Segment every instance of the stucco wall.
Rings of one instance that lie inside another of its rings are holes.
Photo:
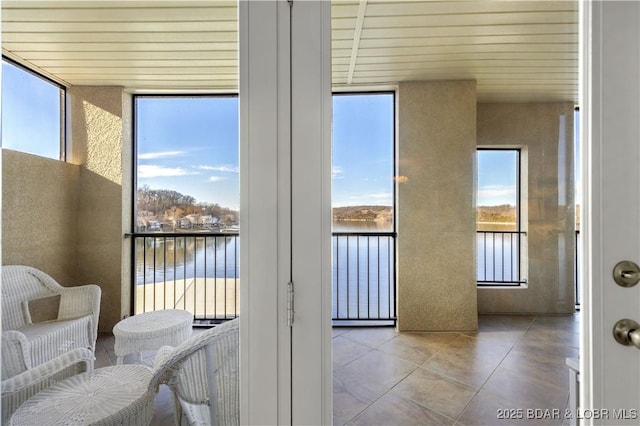
[[[2,149],[2,265],[16,264],[33,266],[47,273],[62,285],[67,286],[82,284],[77,275],[78,263],[77,259],[78,235],[76,227],[78,219],[78,194],[80,170],[78,166],[59,161],[19,152]]]
[[[80,280],[98,283],[103,289],[99,329],[109,332],[128,310],[122,310],[129,298],[129,286],[128,275],[122,266],[127,263],[124,234],[128,229],[124,225],[129,214],[131,202],[125,191],[130,187],[130,156],[122,153],[131,152],[130,123],[130,97],[117,87],[72,87],[67,90],[70,101],[71,127],[71,144],[68,160],[80,166],[80,176],[78,190],[78,276]]]
[[[523,148],[523,189],[525,193],[523,204],[523,228],[526,232],[527,269],[523,272],[528,279],[527,286],[520,288],[490,289],[478,288],[478,308],[480,313],[569,313],[574,311],[575,216],[574,197],[574,115],[572,103],[514,104],[478,104],[478,146],[506,146]]]
[[[399,113],[398,121],[399,131],[398,153],[399,175],[404,177],[398,187],[398,329],[403,330],[477,330],[477,318],[475,264],[475,217],[476,87],[475,81],[401,82],[398,93]]]
[[[69,87],[68,91],[67,163],[9,150],[2,150],[2,264],[23,264],[33,266],[46,272],[64,285],[99,284],[102,289],[102,298],[99,331],[110,331],[123,314],[129,314],[130,296],[129,244],[123,234],[131,228],[131,97],[120,88],[106,87]]]

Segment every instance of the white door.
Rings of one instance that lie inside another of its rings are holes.
[[[587,18],[583,33],[585,60],[583,68],[585,88],[584,110],[586,139],[584,188],[586,211],[585,247],[586,263],[585,303],[581,360],[581,416],[586,424],[640,424],[640,349],[632,346],[623,346],[614,340],[612,329],[618,320],[626,318],[640,322],[640,285],[625,289],[614,282],[612,272],[618,261],[627,260],[640,264],[640,1],[604,1],[583,3],[583,17]]]

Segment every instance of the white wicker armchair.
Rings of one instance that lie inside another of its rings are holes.
[[[16,361],[28,370],[57,358],[77,348],[89,349],[93,354],[95,350],[101,293],[101,288],[94,284],[75,287],[62,287],[52,278],[40,270],[26,266],[9,265],[2,267],[2,284],[1,288],[2,308],[2,326],[3,334],[8,331],[13,331],[16,354],[21,354],[23,359]],[[21,368],[6,364],[3,356],[2,363],[2,379],[11,377],[10,372],[5,375],[5,371],[21,372]],[[53,308],[52,318],[36,318],[42,311]]]
[[[30,356],[28,352],[23,352],[23,348],[28,345],[24,340],[24,335],[16,331],[9,330],[2,332],[2,364],[1,401],[2,419],[1,424],[5,424],[15,410],[33,395],[59,381],[79,373],[92,370],[94,361],[94,355],[89,349],[79,348],[66,353],[58,357],[32,368],[27,368],[30,363]]]
[[[239,359],[239,338],[238,334],[239,319],[234,319],[196,335],[175,348],[165,346],[158,351],[155,360],[154,375],[149,388],[155,388],[162,383],[167,384],[174,392],[176,415],[176,423],[182,425],[239,425],[239,377],[238,373]]]

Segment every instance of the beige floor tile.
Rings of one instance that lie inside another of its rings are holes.
[[[444,347],[450,344],[454,339],[458,337],[460,333],[431,332],[433,333],[425,332],[403,332],[398,334],[397,338],[409,344],[418,346],[419,347],[424,345],[430,347]]]
[[[339,336],[351,330],[353,328],[345,327],[333,327],[332,330],[332,336],[335,337]]]
[[[494,330],[490,331],[480,331],[476,333],[465,332],[464,335],[470,336],[478,339],[505,346],[512,346],[519,342],[524,334],[525,330]]]
[[[379,350],[398,357],[414,364],[420,365],[431,358],[443,348],[435,344],[429,344],[416,339],[404,339],[400,336],[385,343],[378,347]]]
[[[333,375],[333,414],[335,419],[344,424],[355,417],[384,394],[388,391],[389,387],[377,383],[363,378],[348,378],[338,372]]]
[[[542,381],[548,384],[553,385],[559,388],[567,388],[569,381],[569,369],[566,365],[566,356],[537,354],[518,350],[513,350],[505,359],[501,364],[501,368],[507,369],[524,377],[532,378],[534,380]],[[575,356],[579,355],[576,352]]]
[[[546,382],[530,375],[519,372],[509,370],[499,366],[494,373],[483,387],[482,390],[493,394],[502,398],[503,402],[509,407],[516,406],[526,409],[565,409],[569,395],[568,382],[565,388],[560,388],[549,382]]]
[[[500,363],[501,359],[490,355],[482,355],[470,353],[453,353],[447,350],[444,350],[425,362],[422,367],[478,389],[484,384]]]
[[[398,334],[393,327],[368,328],[358,328],[352,329],[341,335],[344,337],[359,343],[375,348],[398,336]]]
[[[378,350],[373,350],[347,365],[334,371],[335,375],[340,375],[347,380],[368,381],[391,388],[407,376],[418,367],[414,364],[410,363],[399,358],[385,353]]]
[[[544,331],[536,330],[538,331],[532,330],[526,333],[516,346],[515,348],[529,352],[547,355],[572,356],[578,349],[578,347],[573,345],[573,335],[566,335],[563,339],[555,338],[549,338],[549,333]]]
[[[528,330],[523,339],[523,342],[527,342],[534,339],[540,341],[547,342],[564,346],[569,346],[575,348],[579,348],[579,332],[577,331],[566,330],[544,326],[545,327],[533,327],[529,330]]]
[[[333,346],[332,344],[333,365],[335,369],[348,364],[363,355],[372,350],[372,348],[345,338],[341,336],[337,336],[332,339]]]
[[[530,411],[525,407],[526,403],[522,403],[515,405],[506,402],[500,397],[487,392],[480,391],[466,408],[462,415],[458,419],[458,424],[466,426],[499,426],[503,425],[508,426],[531,425],[561,425],[563,420],[564,410],[559,410],[554,412],[550,412],[550,417],[558,417],[556,418],[544,418],[544,412]]]
[[[579,313],[574,314],[560,315],[543,315],[537,316],[532,324],[532,328],[534,328],[542,326],[559,327],[564,330],[578,332],[580,327],[581,318]]]
[[[513,346],[511,343],[506,343],[480,338],[484,335],[471,336],[461,334],[451,341],[446,347],[447,350],[453,354],[456,353],[467,353],[482,356],[489,356],[498,359],[503,359]]]
[[[454,419],[448,418],[442,415],[411,401],[390,393],[381,398],[373,404],[354,420],[351,424],[356,425],[371,426],[382,425],[386,426],[397,425],[410,426],[414,425],[424,426],[453,425]]]
[[[394,388],[391,393],[413,401],[429,409],[437,412],[453,419],[457,418],[475,395],[478,389],[459,383],[437,373],[420,368],[418,368]]]
[[[494,314],[484,314],[479,316],[479,332],[502,331],[524,331],[529,328],[536,318],[536,316],[526,315],[516,315]]]

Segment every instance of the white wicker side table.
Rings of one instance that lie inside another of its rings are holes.
[[[117,357],[117,364],[123,364],[124,357],[129,354],[137,354],[137,361],[140,362],[140,353],[146,350],[156,350],[163,346],[177,346],[191,336],[192,332],[193,314],[184,310],[171,309],[148,312],[126,318],[116,324],[113,329],[115,339],[114,350]]]
[[[153,415],[155,394],[149,385],[153,372],[147,367],[140,365],[118,365],[98,369],[70,377],[51,386],[33,396],[17,409],[8,423],[13,426],[35,425],[42,426],[57,426],[61,425],[74,426],[96,425],[105,426],[127,425],[132,426],[144,426],[150,424]]]

